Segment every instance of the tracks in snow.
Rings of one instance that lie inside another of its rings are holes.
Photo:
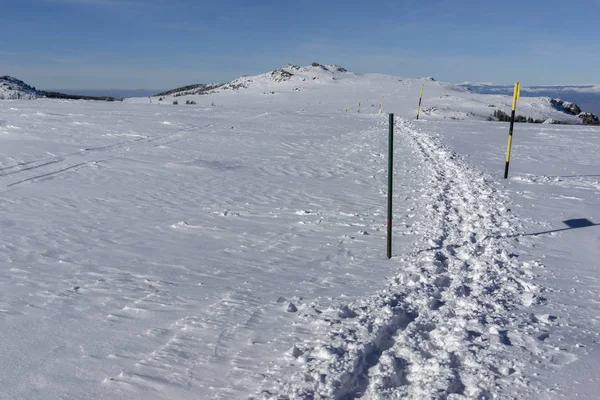
[[[298,344],[292,351],[292,362],[299,371],[262,392],[260,398],[375,399],[406,398],[420,399],[489,398],[501,387],[527,385],[519,372],[521,367],[518,361],[508,356],[514,340],[528,338],[527,330],[535,330],[535,322],[526,319],[519,310],[534,303],[540,289],[524,282],[517,256],[511,252],[511,237],[519,227],[504,204],[505,198],[477,172],[470,168],[435,139],[414,129],[408,122],[399,121],[398,126],[404,150],[416,153],[423,162],[422,178],[429,181],[422,193],[423,219],[414,227],[424,234],[413,254],[397,258],[400,271],[387,288],[372,296],[327,312],[314,322],[324,337],[316,343]]]
[[[85,148],[79,151],[60,156],[43,158],[19,163],[12,165],[0,167],[0,181],[6,178],[17,178],[18,180],[5,184],[6,189],[25,183],[47,179],[66,172],[74,170],[87,165],[95,165],[108,159],[98,159],[97,154],[122,153],[130,152],[132,148],[138,150],[170,145],[187,139],[200,130],[210,127],[212,123],[201,126],[193,126],[165,136],[139,138],[131,141],[123,141],[105,146]],[[122,154],[107,158],[109,159],[120,158],[125,156]]]
[[[247,342],[250,347],[253,327],[262,312],[259,306],[260,299],[249,292],[229,292],[202,311],[179,319],[166,329],[153,329],[146,332],[146,336],[155,337],[165,341],[117,376],[105,379],[106,383],[118,384],[126,388],[133,388],[161,392],[167,387],[181,392],[181,398],[194,397],[192,393],[185,393],[192,387],[223,387],[231,376],[242,372],[234,371],[222,376],[217,373],[221,364],[245,362],[238,357],[239,348],[233,347],[231,343]],[[215,393],[213,398],[232,398],[237,387],[230,387],[227,393]]]

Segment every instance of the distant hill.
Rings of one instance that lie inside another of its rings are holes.
[[[310,72],[324,73],[329,72],[330,74],[343,73],[353,74],[347,70],[336,65],[323,65],[313,62],[310,66],[304,67],[289,64],[280,69],[274,70],[264,74],[255,77],[243,76],[228,83],[193,84],[173,89],[156,94],[154,97],[163,97],[170,96],[174,97],[211,94],[216,93],[220,91],[244,89],[253,86],[263,85],[269,82],[279,83],[290,81],[296,75],[305,81],[308,79],[316,80],[321,78]]]
[[[255,76],[243,76],[225,84],[198,84],[181,87],[157,94],[158,99],[153,104],[175,105],[184,104],[191,105],[204,103],[213,106],[221,98],[233,94],[274,103],[285,101],[309,104],[313,101],[333,103],[341,103],[343,109],[358,111],[357,103],[362,102],[362,112],[371,112],[378,109],[379,103],[386,96],[385,103],[397,112],[406,112],[408,117],[415,111],[420,89],[425,88],[425,96],[421,113],[423,118],[436,119],[505,121],[510,112],[512,99],[503,92],[499,94],[487,94],[475,93],[477,89],[449,83],[439,82],[432,78],[402,78],[390,75],[357,73],[336,65],[320,64],[315,62],[307,66],[289,65]],[[535,96],[520,98],[516,122],[579,124],[600,124],[600,120],[593,114],[583,110],[576,103],[548,97]],[[147,102],[147,99],[127,99],[132,102]],[[211,100],[203,99],[207,94]]]
[[[135,97],[151,97],[156,93],[164,89],[156,89],[152,90],[144,89],[70,89],[54,88],[46,90],[48,92],[56,92],[69,95],[73,95],[95,97],[109,97],[117,99]]]
[[[177,97],[187,95],[202,95],[207,94],[216,89],[224,85],[225,84],[219,83],[214,83],[210,84],[194,84],[181,87],[159,93],[153,96],[158,97],[170,96]]]
[[[57,92],[41,91],[16,78],[8,76],[2,76],[0,79],[0,100],[32,100],[40,98],[62,99],[77,100],[115,101],[120,101],[123,99],[107,96],[90,96],[74,94],[66,94]]]
[[[300,86],[314,84],[318,85],[332,82],[336,80],[343,80],[349,78],[355,78],[361,76],[369,76],[355,73],[337,65],[324,65],[314,62],[307,66],[300,66],[292,64],[288,64],[281,68],[256,76],[243,76],[227,84],[221,86],[218,90],[237,90],[251,88],[262,88],[266,89],[278,86],[283,87],[291,85],[300,85],[293,90],[301,90]]]
[[[116,98],[108,96],[91,96],[79,95],[67,94],[55,92],[50,92],[42,91],[41,93],[42,97],[53,99],[83,100],[104,101],[112,102],[117,101],[122,101],[122,98]]]
[[[7,76],[2,76],[0,79],[0,100],[15,100],[22,99],[26,100],[35,99],[40,97],[43,95],[36,88],[29,85],[20,80],[13,77]]]

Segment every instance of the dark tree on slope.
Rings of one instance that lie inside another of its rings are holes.
[[[540,119],[535,119],[535,120],[531,117],[527,117],[520,115],[516,115],[515,118],[515,122],[522,123],[541,123],[544,121]],[[493,114],[494,117],[499,121],[506,122],[510,122],[511,120],[511,116],[504,112],[500,110],[495,110]]]

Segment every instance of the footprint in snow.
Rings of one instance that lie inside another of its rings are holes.
[[[312,211],[308,210],[298,210],[294,213],[297,215],[308,215],[313,213]]]

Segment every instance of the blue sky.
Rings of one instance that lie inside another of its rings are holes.
[[[519,79],[526,85],[600,83],[600,4],[598,0],[565,1],[545,0],[490,2],[478,0],[456,1],[421,1],[251,0],[2,0],[0,31],[0,75],[13,75],[39,88],[52,89],[164,89],[194,83],[229,81],[243,74],[257,74],[291,63],[306,65],[313,61],[339,64],[353,71],[387,73],[406,77],[429,76],[448,82],[477,81],[511,83]]]

